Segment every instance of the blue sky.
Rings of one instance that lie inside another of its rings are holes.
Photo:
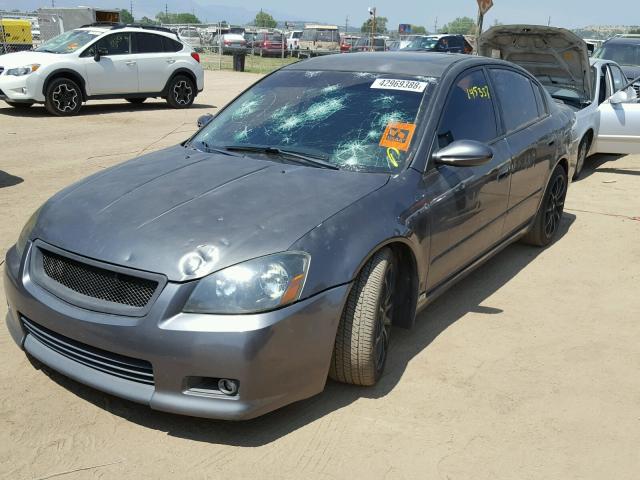
[[[351,25],[361,25],[367,18],[367,7],[375,5],[379,14],[389,18],[389,27],[395,29],[398,23],[422,24],[432,29],[437,16],[440,26],[458,16],[475,16],[477,12],[476,0],[405,0],[399,1],[381,0],[189,0],[168,0],[169,11],[192,11],[201,18],[209,21],[226,20],[236,23],[249,21],[261,7],[280,20],[317,20],[344,25],[347,14]],[[485,19],[490,24],[496,19],[503,23],[523,23],[546,24],[550,15],[552,25],[573,28],[593,24],[640,24],[637,1],[623,0],[608,3],[601,0],[539,0],[527,2],[520,0],[494,0],[494,6]],[[129,8],[130,0],[55,0],[57,6],[91,5],[115,8]],[[133,0],[135,16],[147,15],[152,17],[159,11],[164,10],[165,1],[151,0]],[[0,0],[0,9],[26,8],[33,9],[52,5],[50,0]]]

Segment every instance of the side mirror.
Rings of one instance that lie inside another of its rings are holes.
[[[468,140],[453,141],[450,145],[443,148],[434,154],[433,158],[437,164],[441,164],[459,167],[470,167],[483,165],[490,161],[493,157],[493,150],[487,145],[478,141]]]
[[[201,116],[200,116],[197,121],[197,126],[198,128],[202,128],[210,123],[214,117],[212,114],[206,114]]]
[[[101,58],[101,56],[106,55],[108,54],[108,50],[106,48],[102,47],[103,48],[97,48],[94,57],[94,61],[99,62]]]
[[[622,90],[620,90],[612,95],[609,100],[611,104],[619,104],[624,103],[628,100],[628,96],[626,91]]]

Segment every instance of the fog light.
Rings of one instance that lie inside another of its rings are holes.
[[[234,380],[228,379],[220,379],[218,382],[218,387],[219,391],[228,396],[233,396],[237,394],[238,390],[238,382]]]

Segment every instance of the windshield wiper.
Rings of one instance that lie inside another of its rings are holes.
[[[302,163],[319,168],[325,168],[335,170],[339,170],[339,167],[332,163],[327,161],[325,157],[319,156],[287,149],[282,149],[277,147],[265,146],[239,145],[224,146],[225,150],[243,152],[255,152],[283,156],[295,159]]]
[[[238,156],[231,153],[225,149],[213,147],[206,142],[202,141],[188,143],[187,146],[199,151],[202,151],[206,153],[218,153],[229,156]],[[203,146],[204,150],[200,149],[201,148],[196,147],[196,143]]]

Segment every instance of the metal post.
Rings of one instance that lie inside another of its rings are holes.
[[[219,53],[218,51],[219,61],[219,70],[222,70],[222,44],[223,46],[221,35],[221,22],[219,21],[217,27],[218,25],[218,47]]]
[[[478,53],[479,40],[482,32],[483,26],[483,18],[484,16],[481,9],[479,7],[478,14],[477,24],[476,43],[476,56]]]

